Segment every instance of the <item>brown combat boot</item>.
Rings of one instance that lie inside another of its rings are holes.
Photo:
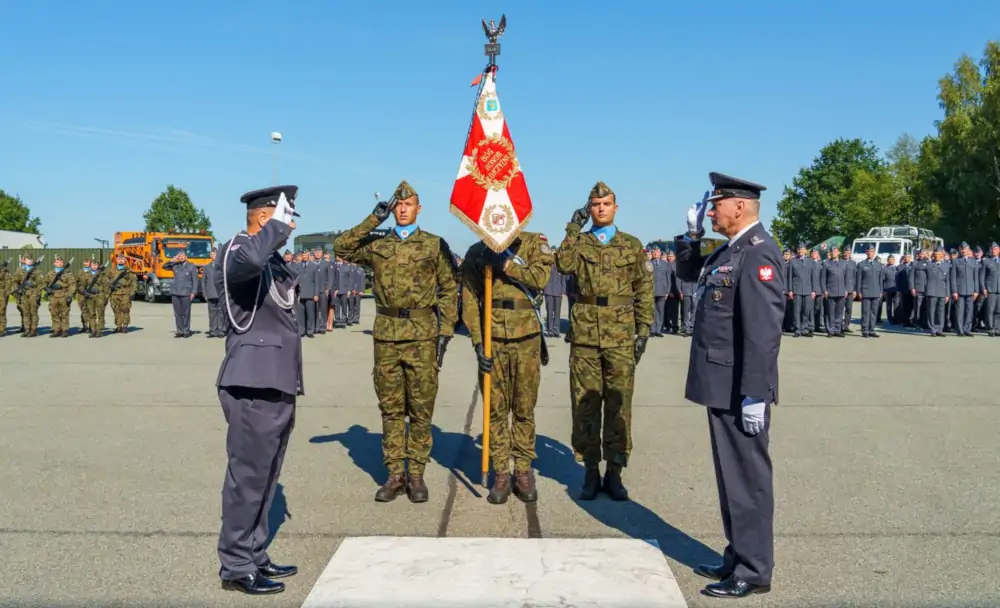
[[[520,500],[525,503],[537,501],[537,492],[533,473],[530,471],[515,471],[514,477],[515,481],[514,488],[515,493]]]
[[[613,501],[629,501],[628,491],[623,484],[621,476],[621,468],[613,465],[609,465],[604,476],[602,489]]]
[[[406,491],[410,501],[414,503],[423,503],[428,501],[429,497],[429,492],[427,487],[424,482],[422,473],[409,473]]]
[[[511,493],[510,472],[496,472],[495,475],[494,483],[487,497],[488,502],[492,504],[505,504]]]
[[[595,500],[598,493],[601,488],[601,477],[599,468],[595,465],[586,467],[585,478],[583,486],[579,495],[579,500],[586,501],[590,501]]]
[[[405,476],[402,472],[397,474],[391,474],[388,479],[376,492],[375,497],[375,502],[390,502],[403,493],[406,486]]]

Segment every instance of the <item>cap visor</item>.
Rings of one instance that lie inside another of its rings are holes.
[[[293,210],[293,216],[297,217],[301,217],[301,216],[298,212],[294,212]]]
[[[723,194],[719,194],[717,195],[713,195],[707,198],[706,201],[712,201],[719,200],[727,197]]]

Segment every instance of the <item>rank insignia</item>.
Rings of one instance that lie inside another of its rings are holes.
[[[759,244],[763,242],[764,241],[760,237],[755,235],[755,236],[751,237],[750,242],[751,245],[754,246]]]
[[[715,302],[719,302],[722,298],[723,297],[721,292],[717,290],[714,290],[712,294],[712,300]]]
[[[645,263],[645,267],[648,272],[652,273],[654,268],[652,262],[648,259]]]
[[[732,266],[722,266],[718,267],[717,272],[722,273],[730,273],[734,270]]]
[[[546,255],[548,255],[552,253],[552,249],[551,248],[547,243],[543,243],[540,248],[542,253]]]

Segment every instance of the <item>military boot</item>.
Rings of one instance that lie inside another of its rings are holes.
[[[506,503],[511,492],[510,475],[508,472],[497,472],[495,475],[494,483],[487,497],[488,502],[492,504],[502,504]]]
[[[533,473],[530,471],[515,471],[514,477],[515,481],[515,485],[514,489],[515,493],[519,499],[526,503],[537,501],[537,492]]]
[[[423,503],[428,501],[429,495],[428,489],[424,482],[422,473],[410,473],[407,480],[406,491],[410,501],[414,503]]]
[[[613,501],[626,501],[629,499],[627,490],[623,484],[621,476],[621,468],[613,465],[609,465],[604,477],[602,489]]]
[[[601,487],[601,480],[600,471],[597,466],[588,466],[586,469],[584,483],[579,496],[579,500],[586,501],[591,501],[595,499]]]
[[[405,476],[402,472],[397,474],[391,474],[388,479],[376,492],[375,497],[375,502],[391,502],[405,491],[406,483]]]

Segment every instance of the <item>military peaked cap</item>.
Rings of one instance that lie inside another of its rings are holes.
[[[992,242],[991,245],[991,249],[1000,247],[1000,243],[999,245],[997,242]]]
[[[418,195],[414,188],[405,180],[402,180],[395,190],[393,195],[398,200],[407,199]]]
[[[969,246],[967,242],[963,241],[960,244],[960,248],[963,249],[968,248]]]
[[[598,181],[593,187],[589,194],[590,199],[607,197],[615,194],[613,190],[602,181]]]
[[[983,253],[983,248],[982,250],[981,246],[977,245],[974,250],[975,253]]]
[[[727,198],[736,198],[759,199],[762,192],[766,190],[764,186],[715,172],[710,172],[709,177],[710,181],[713,185],[714,190],[708,200],[711,201]]]
[[[276,207],[281,194],[284,194],[293,210],[293,215],[297,217],[301,215],[294,211],[295,205],[294,201],[297,195],[298,186],[286,185],[266,188],[249,192],[243,195],[240,200],[248,209],[252,209],[270,207]]]
[[[800,249],[807,249],[807,244],[804,242],[799,242],[797,248]]]

